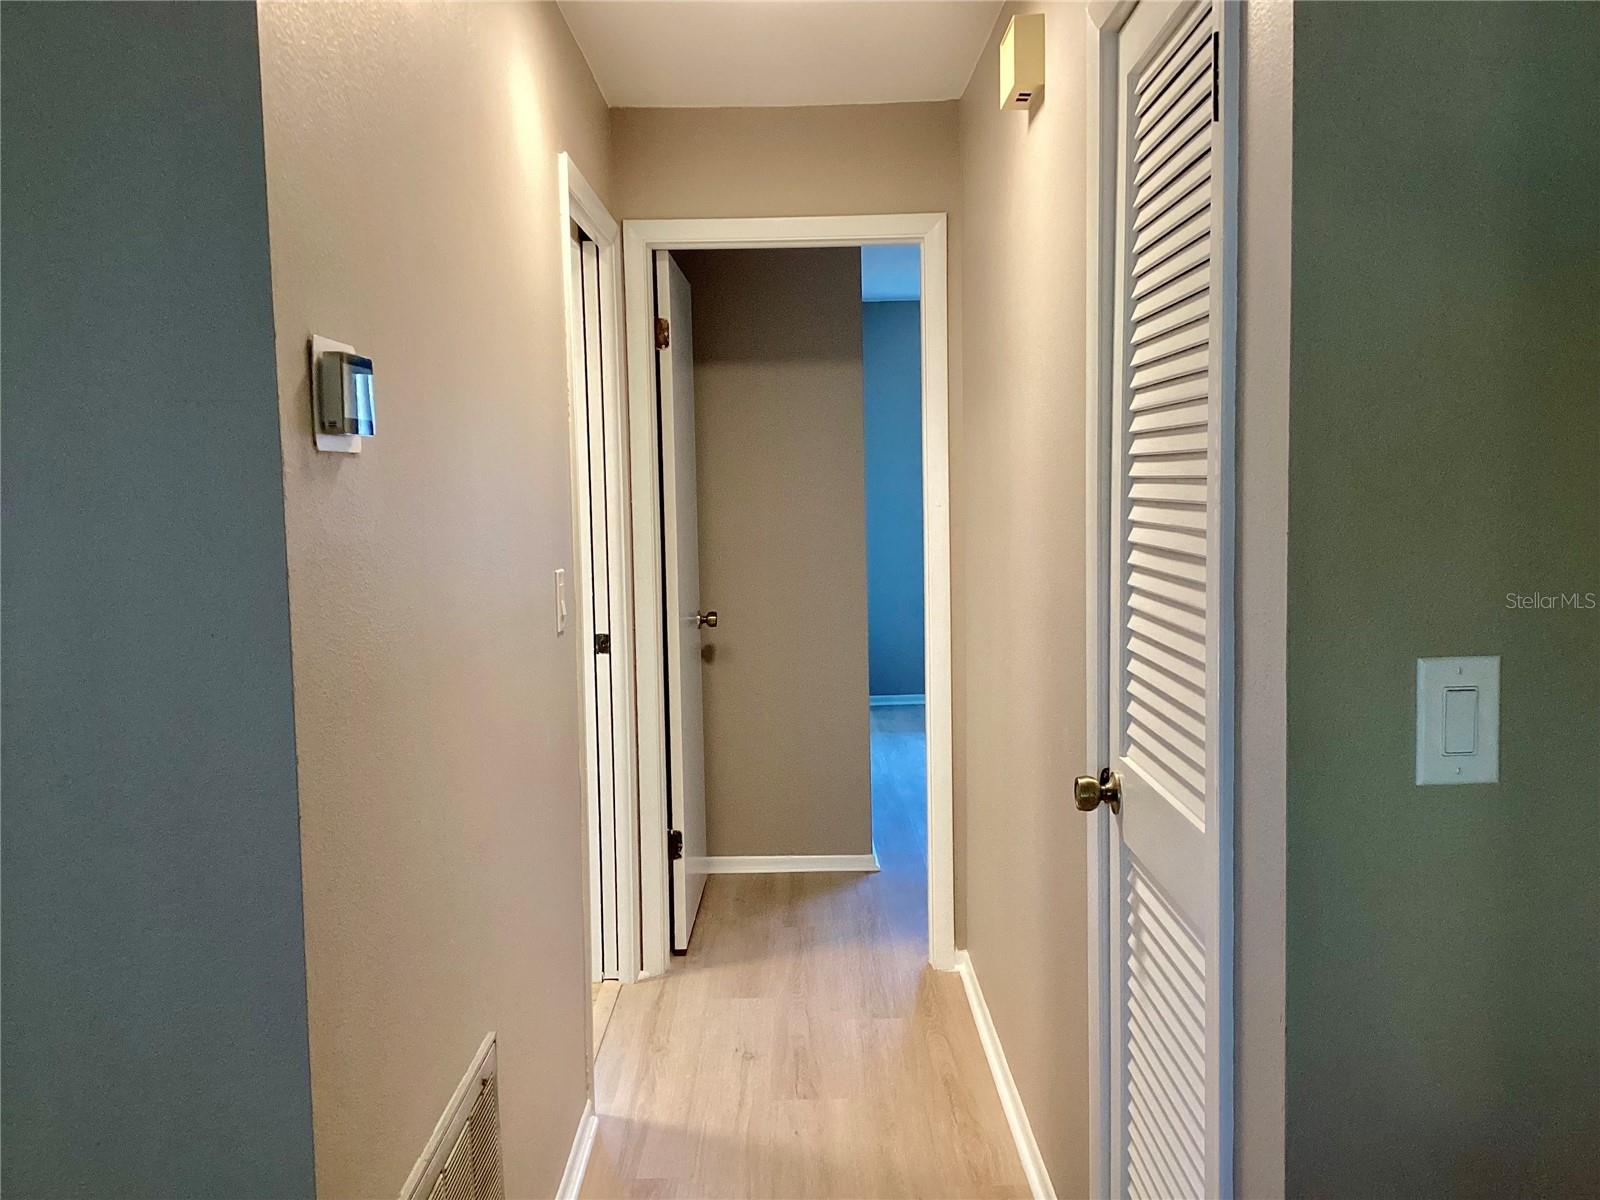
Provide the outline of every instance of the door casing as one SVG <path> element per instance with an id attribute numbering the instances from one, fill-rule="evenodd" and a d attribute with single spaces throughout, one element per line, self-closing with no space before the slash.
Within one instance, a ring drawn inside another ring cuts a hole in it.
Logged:
<path id="1" fill-rule="evenodd" d="M 614 835 L 619 895 L 616 912 L 619 978 L 626 981 L 639 977 L 638 917 L 636 728 L 631 718 L 634 706 L 632 579 L 632 563 L 628 551 L 626 417 L 620 361 L 622 342 L 618 322 L 622 315 L 620 228 L 566 152 L 558 156 L 562 261 L 572 225 L 578 225 L 598 249 L 601 320 L 602 389 L 606 435 L 607 501 L 611 647 L 609 659 L 614 718 L 611 730 L 615 772 L 616 817 Z M 591 483 L 588 447 L 578 445 L 580 426 L 575 419 L 570 423 L 572 460 L 575 612 L 589 613 L 591 583 L 585 572 L 587 532 L 578 527 Z M 582 320 L 581 303 L 568 271 L 563 270 L 564 304 L 568 333 Z M 588 692 L 585 675 L 594 649 L 577 636 L 576 658 L 581 696 Z M 599 738 L 592 704 L 582 705 L 586 746 Z M 573 624 L 580 636 L 588 626 L 582 616 Z M 586 870 L 592 858 L 591 847 L 584 846 Z M 569 401 L 577 380 L 568 378 Z M 582 792 L 586 798 L 590 790 L 585 777 Z M 587 774 L 587 759 L 580 759 L 581 769 Z"/>
<path id="2" fill-rule="evenodd" d="M 948 404 L 947 219 L 944 213 L 850 216 L 646 220 L 623 222 L 623 238 L 631 472 L 633 576 L 638 759 L 641 975 L 664 973 L 671 951 L 667 823 L 667 765 L 665 751 L 665 658 L 662 628 L 661 548 L 664 531 L 660 492 L 651 263 L 656 250 L 829 247 L 908 242 L 920 246 L 922 266 L 921 309 L 928 827 L 928 908 L 929 962 L 937 969 L 954 971 L 952 649 Z"/>

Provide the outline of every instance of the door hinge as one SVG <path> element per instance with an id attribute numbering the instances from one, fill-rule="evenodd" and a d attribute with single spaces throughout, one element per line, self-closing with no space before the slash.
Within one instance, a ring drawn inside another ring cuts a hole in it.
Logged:
<path id="1" fill-rule="evenodd" d="M 683 835 L 681 831 L 675 830 L 669 830 L 667 836 L 669 857 L 669 861 L 677 861 L 683 859 Z"/>
<path id="2" fill-rule="evenodd" d="M 658 350 L 664 350 L 670 347 L 670 324 L 667 318 L 657 317 L 655 327 L 655 345 Z"/>
<path id="3" fill-rule="evenodd" d="M 594 649 L 596 654 L 609 654 L 611 651 L 611 635 L 608 633 L 596 633 L 594 640 Z"/>
<path id="4" fill-rule="evenodd" d="M 1220 123 L 1220 31 L 1214 31 L 1212 37 L 1212 113 L 1213 123 Z"/>

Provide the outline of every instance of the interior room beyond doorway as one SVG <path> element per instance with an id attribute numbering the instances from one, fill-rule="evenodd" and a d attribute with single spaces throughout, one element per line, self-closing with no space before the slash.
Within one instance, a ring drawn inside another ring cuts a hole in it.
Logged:
<path id="1" fill-rule="evenodd" d="M 676 251 L 692 304 L 693 448 L 700 604 L 718 620 L 699 634 L 706 804 L 705 865 L 710 875 L 767 870 L 874 869 L 871 706 L 920 704 L 923 682 L 919 253 L 916 246 Z M 683 317 L 674 315 L 676 350 L 683 351 Z"/>

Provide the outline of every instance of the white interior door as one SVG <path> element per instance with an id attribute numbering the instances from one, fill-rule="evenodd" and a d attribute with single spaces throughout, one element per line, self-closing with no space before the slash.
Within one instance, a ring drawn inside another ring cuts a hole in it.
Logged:
<path id="1" fill-rule="evenodd" d="M 655 253 L 658 378 L 662 458 L 669 779 L 669 841 L 676 847 L 669 856 L 672 903 L 672 938 L 674 951 L 686 951 L 705 884 L 705 784 L 697 500 L 695 458 L 692 327 L 689 283 L 668 252 Z"/>
<path id="2" fill-rule="evenodd" d="M 1220 4 L 1144 2 L 1134 9 L 1119 33 L 1116 300 L 1109 541 L 1111 769 L 1120 776 L 1122 806 L 1109 825 L 1110 1179 L 1114 1195 L 1142 1197 L 1227 1197 L 1232 1193 L 1232 717 L 1232 180 L 1219 69 L 1233 38 Z"/>
<path id="3" fill-rule="evenodd" d="M 589 852 L 591 967 L 595 980 L 620 978 L 620 884 L 617 845 L 617 788 L 613 664 L 611 653 L 611 586 L 602 325 L 598 246 L 574 230 L 569 247 L 576 321 L 571 331 L 579 589 L 578 628 L 586 661 L 583 677 Z"/>

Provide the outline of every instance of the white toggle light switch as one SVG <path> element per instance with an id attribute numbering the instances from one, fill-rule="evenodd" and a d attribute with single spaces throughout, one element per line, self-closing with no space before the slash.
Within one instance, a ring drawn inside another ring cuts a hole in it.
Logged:
<path id="1" fill-rule="evenodd" d="M 1498 656 L 1479 657 L 1418 659 L 1417 675 L 1416 781 L 1419 785 L 1498 782 Z"/>

